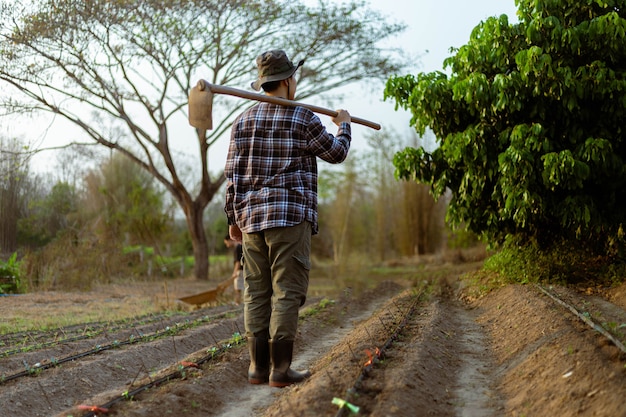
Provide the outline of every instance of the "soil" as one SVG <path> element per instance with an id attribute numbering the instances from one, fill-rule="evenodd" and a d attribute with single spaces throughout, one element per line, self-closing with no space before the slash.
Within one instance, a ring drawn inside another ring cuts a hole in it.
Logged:
<path id="1" fill-rule="evenodd" d="M 6 334 L 0 340 L 0 405 L 0 416 L 84 416 L 90 412 L 78 406 L 100 406 L 118 398 L 105 415 L 115 416 L 348 416 L 350 406 L 359 407 L 358 416 L 626 416 L 626 354 L 534 285 L 508 285 L 478 296 L 467 285 L 466 274 L 481 267 L 481 262 L 419 266 L 411 279 L 389 277 L 362 291 L 348 288 L 331 298 L 314 295 L 302 309 L 293 367 L 313 371 L 306 382 L 281 389 L 247 383 L 248 352 L 244 341 L 236 335 L 243 333 L 243 308 L 225 303 L 188 311 L 139 317 L 129 320 L 88 323 L 40 332 Z M 163 285 L 151 283 L 131 288 L 107 287 L 91 293 L 42 293 L 0 298 L 0 313 L 5 319 L 21 315 L 45 315 L 57 309 L 115 309 L 126 303 L 161 302 L 155 295 Z M 609 288 L 555 286 L 547 289 L 619 337 L 626 326 L 626 285 Z M 181 280 L 168 282 L 170 299 L 205 290 L 199 282 Z M 178 377 L 127 398 L 132 389 L 178 371 Z M 58 360 L 91 350 L 92 354 L 53 366 Z M 25 369 L 33 375 L 6 380 Z M 349 403 L 339 409 L 341 400 Z"/>

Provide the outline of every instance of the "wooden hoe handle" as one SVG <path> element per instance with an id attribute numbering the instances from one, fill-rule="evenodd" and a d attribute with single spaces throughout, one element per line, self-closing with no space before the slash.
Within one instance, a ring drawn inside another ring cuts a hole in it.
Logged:
<path id="1" fill-rule="evenodd" d="M 246 91 L 230 87 L 215 85 L 210 83 L 205 80 L 200 80 L 197 85 L 198 90 L 202 91 L 207 90 L 216 94 L 222 94 L 234 96 L 247 99 L 287 106 L 293 107 L 298 106 L 304 107 L 316 113 L 324 114 L 332 117 L 336 117 L 338 113 L 336 111 L 321 107 L 285 99 Z M 381 130 L 381 125 L 377 123 L 356 117 L 351 116 L 351 121 L 377 130 Z"/>

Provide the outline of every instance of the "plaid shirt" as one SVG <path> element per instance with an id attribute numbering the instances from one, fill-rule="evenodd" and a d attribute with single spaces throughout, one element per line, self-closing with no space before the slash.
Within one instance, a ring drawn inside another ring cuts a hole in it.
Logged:
<path id="1" fill-rule="evenodd" d="M 230 224 L 237 224 L 243 233 L 253 233 L 271 228 L 293 226 L 309 220 L 314 234 L 318 232 L 317 219 L 317 181 L 318 177 L 316 156 L 329 163 L 339 163 L 346 159 L 350 146 L 351 132 L 350 123 L 341 123 L 336 137 L 326 131 L 318 116 L 304 107 L 288 107 L 267 103 L 259 103 L 241 114 L 233 124 L 228 154 L 224 172 L 227 180 L 225 211 Z"/>

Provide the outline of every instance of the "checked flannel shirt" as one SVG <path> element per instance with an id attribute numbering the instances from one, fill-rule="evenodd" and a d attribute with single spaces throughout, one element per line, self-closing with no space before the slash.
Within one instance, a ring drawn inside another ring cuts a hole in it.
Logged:
<path id="1" fill-rule="evenodd" d="M 288 107 L 267 103 L 260 103 L 242 113 L 233 123 L 227 159 L 224 171 L 227 181 L 225 210 L 229 224 L 237 224 L 243 233 L 252 233 L 276 227 L 288 227 L 307 221 L 311 222 L 313 234 L 318 233 L 317 204 L 317 182 L 318 176 L 316 156 L 329 163 L 339 163 L 345 160 L 351 144 L 351 128 L 349 123 L 341 123 L 336 136 L 328 133 L 317 115 L 303 107 Z"/>

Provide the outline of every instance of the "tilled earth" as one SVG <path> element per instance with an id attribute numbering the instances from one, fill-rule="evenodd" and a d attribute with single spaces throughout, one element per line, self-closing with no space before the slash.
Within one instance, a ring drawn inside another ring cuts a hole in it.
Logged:
<path id="1" fill-rule="evenodd" d="M 355 415 L 382 416 L 626 416 L 626 355 L 616 346 L 533 285 L 507 285 L 478 298 L 459 278 L 469 266 L 445 267 L 446 275 L 435 280 L 383 280 L 370 290 L 345 292 L 331 300 L 314 297 L 303 307 L 293 366 L 297 369 L 309 368 L 314 375 L 304 383 L 282 389 L 247 384 L 248 348 L 237 335 L 243 332 L 242 308 L 228 305 L 210 306 L 192 312 L 150 316 L 112 323 L 93 323 L 38 333 L 3 335 L 0 345 L 0 415 L 9 417 L 110 415 L 117 416 L 322 416 Z M 626 286 L 610 288 L 551 288 L 547 289 L 619 338 L 626 327 Z M 48 309 L 41 293 L 0 299 L 0 313 L 5 317 L 19 305 L 21 309 Z M 108 297 L 91 294 L 88 308 L 107 308 Z M 151 387 L 134 395 L 128 394 L 149 383 Z M 110 404 L 107 411 L 85 408 Z M 154 382 L 172 374 L 170 381 Z M 75 299 L 83 304 L 86 296 Z M 21 372 L 29 375 L 12 378 Z"/>

